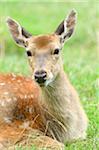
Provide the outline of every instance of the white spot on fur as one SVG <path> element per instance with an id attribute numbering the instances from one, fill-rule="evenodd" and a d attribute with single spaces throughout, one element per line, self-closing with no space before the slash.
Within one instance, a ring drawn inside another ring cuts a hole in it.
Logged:
<path id="1" fill-rule="evenodd" d="M 3 81 L 1 84 L 0 82 L 0 86 L 6 85 L 5 84 Z"/>
<path id="2" fill-rule="evenodd" d="M 29 121 L 24 122 L 20 127 L 23 128 L 28 128 L 29 126 Z"/>
<path id="3" fill-rule="evenodd" d="M 21 80 L 17 80 L 18 83 L 21 83 Z"/>
<path id="4" fill-rule="evenodd" d="M 17 98 L 15 97 L 12 98 L 14 99 L 12 100 L 17 101 Z"/>
<path id="5" fill-rule="evenodd" d="M 17 78 L 13 77 L 12 80 L 13 81 Z"/>
<path id="6" fill-rule="evenodd" d="M 9 95 L 9 92 L 5 92 L 2 94 L 6 95 Z"/>
<path id="7" fill-rule="evenodd" d="M 11 118 L 7 117 L 4 117 L 4 121 L 7 123 L 11 123 Z"/>
<path id="8" fill-rule="evenodd" d="M 4 146 L 1 142 L 0 144 L 0 149 L 3 150 L 4 148 Z"/>
<path id="9" fill-rule="evenodd" d="M 31 94 L 31 98 L 34 98 L 34 96 L 35 95 Z"/>
<path id="10" fill-rule="evenodd" d="M 29 109 L 29 113 L 32 114 L 33 112 L 33 110 L 31 106 Z"/>
<path id="11" fill-rule="evenodd" d="M 11 75 L 15 78 L 16 78 L 16 75 L 12 73 Z"/>
<path id="12" fill-rule="evenodd" d="M 9 98 L 5 100 L 7 101 L 8 102 L 9 102 L 13 99 Z"/>
<path id="13" fill-rule="evenodd" d="M 24 98 L 27 99 L 27 95 L 24 95 Z"/>
<path id="14" fill-rule="evenodd" d="M 29 95 L 28 96 L 29 99 L 33 98 L 33 95 L 31 94 Z"/>
<path id="15" fill-rule="evenodd" d="M 4 107 L 5 106 L 5 102 L 4 101 L 0 101 L 1 102 L 1 106 Z"/>

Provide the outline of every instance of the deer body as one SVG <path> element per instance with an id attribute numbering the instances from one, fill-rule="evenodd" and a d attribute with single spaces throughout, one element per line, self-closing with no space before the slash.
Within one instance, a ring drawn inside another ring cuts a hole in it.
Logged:
<path id="1" fill-rule="evenodd" d="M 19 76 L 17 77 L 12 75 L 0 76 L 0 122 L 10 125 L 12 131 L 12 127 L 19 129 L 19 133 L 22 128 L 28 130 L 30 127 L 39 131 L 41 131 L 46 135 L 63 143 L 63 142 L 68 141 L 72 141 L 81 138 L 81 139 L 85 138 L 86 134 L 87 124 L 87 118 L 83 109 L 80 103 L 79 98 L 77 93 L 69 81 L 63 69 L 62 59 L 60 54 L 64 43 L 72 34 L 74 29 L 76 17 L 75 19 L 75 12 L 72 10 L 67 19 L 64 20 L 53 34 L 47 35 L 33 36 L 27 32 L 15 21 L 10 18 L 7 21 L 10 31 L 16 43 L 26 48 L 26 50 L 28 57 L 29 63 L 32 69 L 32 79 L 27 78 Z"/>

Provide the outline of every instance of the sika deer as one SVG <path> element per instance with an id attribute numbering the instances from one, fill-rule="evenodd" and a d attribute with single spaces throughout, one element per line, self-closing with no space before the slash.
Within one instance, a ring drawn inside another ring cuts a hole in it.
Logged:
<path id="1" fill-rule="evenodd" d="M 87 122 L 87 118 L 83 109 L 80 103 L 79 98 L 77 93 L 69 81 L 63 69 L 61 54 L 62 48 L 66 40 L 70 38 L 74 30 L 76 22 L 76 13 L 72 10 L 68 16 L 59 26 L 53 34 L 45 35 L 33 36 L 30 34 L 14 20 L 10 18 L 7 19 L 7 23 L 13 38 L 18 45 L 26 48 L 27 55 L 28 57 L 29 63 L 32 69 L 32 80 L 28 78 L 19 76 L 11 75 L 0 76 L 0 116 L 0 120 L 6 124 L 6 126 L 10 126 L 12 131 L 12 127 L 19 129 L 24 128 L 24 124 L 28 128 L 29 126 L 40 131 L 44 133 L 48 136 L 61 142 L 72 141 L 80 138 L 83 139 L 86 137 Z M 9 133 L 7 133 L 5 137 L 9 138 Z"/>

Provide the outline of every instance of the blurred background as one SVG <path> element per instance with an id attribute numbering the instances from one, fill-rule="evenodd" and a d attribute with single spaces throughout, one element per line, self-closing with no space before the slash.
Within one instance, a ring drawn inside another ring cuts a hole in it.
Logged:
<path id="1" fill-rule="evenodd" d="M 9 72 L 14 72 L 18 74 L 30 75 L 29 67 L 25 51 L 23 48 L 19 48 L 14 42 L 11 37 L 9 32 L 5 21 L 7 16 L 11 17 L 18 21 L 24 28 L 34 35 L 50 33 L 54 32 L 57 27 L 60 23 L 73 8 L 77 11 L 78 16 L 77 17 L 77 23 L 75 32 L 73 36 L 65 45 L 63 50 L 64 64 L 64 68 L 68 75 L 71 81 L 78 91 L 83 104 L 87 114 L 88 114 L 89 122 L 88 137 L 86 141 L 80 143 L 76 143 L 75 146 L 82 147 L 86 145 L 86 149 L 90 150 L 93 148 L 97 148 L 97 139 L 99 139 L 99 134 L 98 136 L 99 130 L 98 125 L 99 121 L 97 117 L 99 116 L 99 110 L 98 112 L 99 106 L 99 68 L 99 2 L 94 0 L 84 0 L 86 1 L 80 0 L 78 2 L 75 0 L 71 1 L 71 0 L 40 0 L 35 1 L 31 0 L 25 1 L 27 0 L 2 0 L 0 3 L 0 72 L 4 73 Z M 72 147 L 73 145 L 68 146 Z"/>

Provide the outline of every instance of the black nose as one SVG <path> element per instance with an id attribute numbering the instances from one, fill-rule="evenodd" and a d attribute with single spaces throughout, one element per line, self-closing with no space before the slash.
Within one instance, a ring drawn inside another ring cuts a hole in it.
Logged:
<path id="1" fill-rule="evenodd" d="M 47 75 L 46 71 L 42 70 L 40 71 L 36 71 L 34 75 L 34 77 L 37 83 L 38 82 L 40 84 L 45 82 L 46 80 Z"/>

